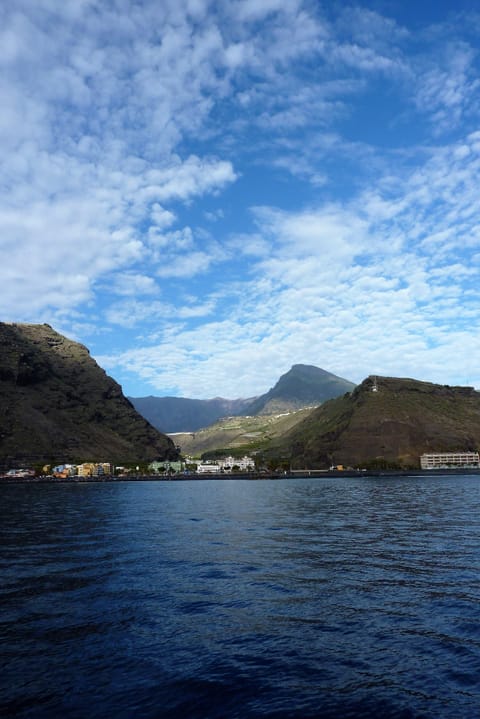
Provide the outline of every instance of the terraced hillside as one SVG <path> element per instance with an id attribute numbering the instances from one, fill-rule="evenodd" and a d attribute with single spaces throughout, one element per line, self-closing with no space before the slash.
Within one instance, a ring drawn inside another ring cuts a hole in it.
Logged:
<path id="1" fill-rule="evenodd" d="M 169 435 L 181 449 L 182 454 L 198 458 L 205 454 L 212 456 L 220 454 L 225 450 L 229 452 L 244 453 L 250 454 L 267 448 L 273 439 L 280 437 L 310 414 L 313 408 L 305 408 L 300 410 L 268 416 L 230 417 L 220 420 L 209 427 L 190 433 L 177 433 Z"/>

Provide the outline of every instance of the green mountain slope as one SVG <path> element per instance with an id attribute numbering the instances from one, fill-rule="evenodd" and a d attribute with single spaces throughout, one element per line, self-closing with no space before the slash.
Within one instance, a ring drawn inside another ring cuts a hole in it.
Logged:
<path id="1" fill-rule="evenodd" d="M 10 324 L 0 323 L 0 399 L 2 410 L 0 417 L 0 462 L 6 462 L 78 461 L 91 460 L 120 462 L 177 458 L 178 454 L 172 441 L 152 427 L 133 407 L 123 395 L 121 387 L 100 368 L 83 345 L 76 343 L 57 333 L 48 325 Z"/>
<path id="2" fill-rule="evenodd" d="M 419 457 L 423 452 L 471 450 L 480 447 L 480 393 L 469 387 L 449 387 L 410 379 L 374 378 L 369 377 L 350 394 L 328 402 L 316 409 L 291 431 L 272 444 L 269 452 L 289 459 L 294 467 L 324 468 L 333 465 L 357 466 L 391 464 L 419 467 Z M 373 391 L 375 381 L 378 391 Z"/>
<path id="3" fill-rule="evenodd" d="M 217 454 L 233 453 L 238 454 L 252 454 L 266 448 L 274 438 L 282 436 L 310 413 L 313 409 L 303 409 L 277 415 L 235 416 L 224 418 L 213 424 L 196 432 L 188 433 L 176 433 L 171 437 L 181 448 L 182 454 L 198 458 L 203 455 L 211 457 Z"/>

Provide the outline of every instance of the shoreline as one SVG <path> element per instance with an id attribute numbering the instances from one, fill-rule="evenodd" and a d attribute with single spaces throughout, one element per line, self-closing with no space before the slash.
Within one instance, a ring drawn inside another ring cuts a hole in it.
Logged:
<path id="1" fill-rule="evenodd" d="M 459 468 L 419 470 L 316 470 L 312 469 L 294 470 L 282 473 L 271 472 L 263 473 L 238 473 L 232 474 L 196 473 L 166 476 L 141 475 L 123 476 L 114 476 L 108 475 L 97 477 L 84 477 L 56 478 L 52 476 L 26 477 L 20 477 L 0 475 L 0 484 L 24 483 L 33 484 L 67 484 L 133 482 L 145 481 L 158 482 L 172 482 L 214 480 L 219 481 L 235 479 L 255 481 L 268 480 L 284 480 L 302 478 L 365 478 L 427 477 L 476 475 L 480 476 L 480 467 L 478 468 Z"/>

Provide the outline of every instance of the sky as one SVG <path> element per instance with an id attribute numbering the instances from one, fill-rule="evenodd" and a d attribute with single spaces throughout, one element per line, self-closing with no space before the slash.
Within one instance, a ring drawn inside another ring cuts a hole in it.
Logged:
<path id="1" fill-rule="evenodd" d="M 480 99 L 479 55 L 480 15 L 476 1 L 376 0 L 357 3 L 311 0 L 18 0 L 0 4 L 0 320 L 46 324 L 82 344 L 128 396 L 250 397 L 264 393 L 294 364 L 312 364 L 356 383 L 371 375 L 405 377 L 453 385 L 480 386 Z"/>

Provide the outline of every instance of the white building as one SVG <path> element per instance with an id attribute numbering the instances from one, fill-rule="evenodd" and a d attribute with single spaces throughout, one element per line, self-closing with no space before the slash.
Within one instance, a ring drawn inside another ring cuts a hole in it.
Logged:
<path id="1" fill-rule="evenodd" d="M 198 463 L 196 472 L 200 474 L 207 473 L 221 473 L 222 470 L 219 464 L 213 463 Z"/>
<path id="2" fill-rule="evenodd" d="M 218 463 L 225 472 L 230 472 L 234 466 L 239 470 L 244 472 L 253 471 L 255 468 L 255 464 L 253 459 L 245 455 L 243 458 L 235 458 L 230 456 L 220 460 L 218 460 Z"/>
<path id="3" fill-rule="evenodd" d="M 240 458 L 231 456 L 219 459 L 215 462 L 211 462 L 207 461 L 202 463 L 197 463 L 197 473 L 231 473 L 235 466 L 235 471 L 245 472 L 254 471 L 255 467 L 255 464 L 253 459 L 247 456 Z"/>
<path id="4" fill-rule="evenodd" d="M 442 453 L 425 453 L 421 455 L 420 460 L 421 469 L 430 469 L 460 467 L 458 468 L 471 467 L 480 467 L 480 456 L 478 452 L 446 452 Z"/>

